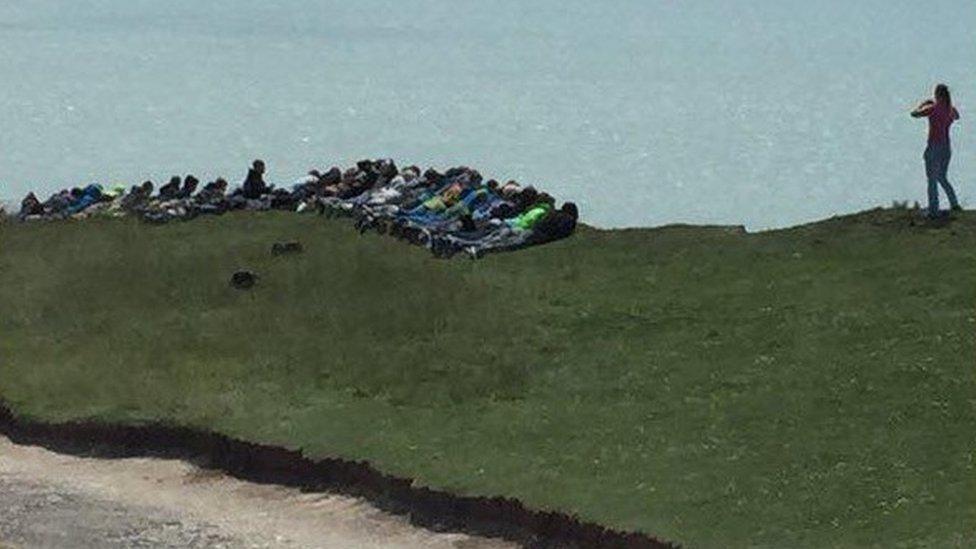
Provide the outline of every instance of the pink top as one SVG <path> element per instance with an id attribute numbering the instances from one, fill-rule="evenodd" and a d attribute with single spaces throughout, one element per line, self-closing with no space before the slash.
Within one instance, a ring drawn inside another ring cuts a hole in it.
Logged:
<path id="1" fill-rule="evenodd" d="M 931 109 L 928 115 L 929 121 L 929 129 L 928 144 L 948 144 L 950 139 L 949 134 L 949 130 L 954 121 L 959 118 L 959 113 L 954 107 L 950 107 L 944 104 L 936 103 Z"/>

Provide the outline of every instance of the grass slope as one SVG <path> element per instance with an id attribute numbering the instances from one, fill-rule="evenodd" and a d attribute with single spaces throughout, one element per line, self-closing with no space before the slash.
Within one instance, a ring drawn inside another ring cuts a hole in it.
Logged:
<path id="1" fill-rule="evenodd" d="M 976 217 L 970 214 L 942 229 L 911 226 L 908 212 L 877 211 L 781 231 L 750 235 L 706 228 L 600 231 L 585 228 L 570 241 L 476 261 L 434 261 L 423 251 L 377 235 L 357 236 L 348 222 L 285 214 L 238 214 L 155 227 L 128 220 L 0 226 L 0 395 L 19 413 L 38 419 L 95 418 L 118 423 L 165 419 L 256 441 L 303 449 L 311 455 L 367 459 L 384 471 L 457 493 L 516 497 L 533 507 L 578 513 L 586 519 L 699 547 L 976 545 L 976 373 Z M 226 280 L 239 266 L 255 269 L 262 279 L 251 292 L 232 291 Z M 271 258 L 272 241 L 300 237 L 305 255 Z"/>

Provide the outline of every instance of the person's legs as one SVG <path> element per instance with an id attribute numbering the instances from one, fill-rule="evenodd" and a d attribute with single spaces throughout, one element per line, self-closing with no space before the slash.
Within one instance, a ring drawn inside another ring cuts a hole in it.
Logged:
<path id="1" fill-rule="evenodd" d="M 939 157 L 937 179 L 945 191 L 949 200 L 951 208 L 955 210 L 960 208 L 960 206 L 955 191 L 947 177 L 947 172 L 951 157 L 951 149 L 947 146 Z"/>
<path id="2" fill-rule="evenodd" d="M 937 151 L 930 145 L 925 151 L 924 156 L 928 186 L 928 217 L 938 217 L 939 211 Z"/>

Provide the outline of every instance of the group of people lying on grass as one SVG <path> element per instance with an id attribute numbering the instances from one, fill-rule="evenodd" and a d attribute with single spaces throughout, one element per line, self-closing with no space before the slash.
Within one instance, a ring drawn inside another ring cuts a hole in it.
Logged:
<path id="1" fill-rule="evenodd" d="M 430 169 L 423 172 L 413 165 L 399 172 L 391 162 L 385 160 L 374 163 L 359 163 L 356 178 L 349 179 L 346 172 L 336 185 L 327 186 L 319 201 L 320 209 L 333 214 L 348 214 L 357 217 L 357 227 L 362 231 L 373 229 L 383 233 L 387 232 L 428 248 L 437 256 L 449 257 L 462 250 L 475 258 L 491 252 L 510 250 L 565 238 L 574 232 L 578 219 L 578 211 L 575 203 L 567 202 L 557 209 L 553 197 L 532 187 L 524 187 L 513 181 L 503 184 L 493 180 L 485 182 L 477 171 L 466 167 L 453 168 L 443 173 Z M 359 183 L 347 184 L 357 178 L 362 179 Z"/>
<path id="2" fill-rule="evenodd" d="M 230 191 L 227 181 L 219 178 L 199 188 L 201 182 L 193 176 L 175 177 L 156 191 L 151 180 L 126 190 L 123 186 L 105 188 L 97 184 L 59 191 L 42 203 L 33 192 L 23 198 L 18 218 L 24 221 L 44 219 L 84 218 L 98 215 L 111 216 L 135 215 L 149 223 L 163 223 L 238 210 L 279 210 L 353 216 L 360 231 L 375 229 L 426 247 L 439 257 L 449 257 L 459 252 L 478 257 L 491 252 L 511 250 L 564 238 L 574 233 L 578 219 L 576 204 L 568 202 L 557 209 L 555 200 L 549 195 L 530 186 L 524 187 L 513 181 L 503 184 L 493 180 L 485 182 L 477 171 L 466 167 L 451 168 L 445 172 L 411 166 L 400 170 L 391 159 L 361 161 L 345 171 L 335 167 L 323 172 L 313 170 L 289 189 L 277 188 L 264 182 L 265 163 L 255 159 L 242 185 Z"/>

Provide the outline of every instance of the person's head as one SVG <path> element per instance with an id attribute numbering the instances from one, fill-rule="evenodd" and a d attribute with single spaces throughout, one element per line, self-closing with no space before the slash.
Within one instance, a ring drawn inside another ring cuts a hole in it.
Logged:
<path id="1" fill-rule="evenodd" d="M 937 104 L 943 104 L 952 107 L 951 95 L 948 86 L 944 84 L 938 84 L 935 88 L 934 94 Z"/>
<path id="2" fill-rule="evenodd" d="M 397 175 L 399 171 L 393 159 L 380 159 L 375 162 L 373 169 L 372 170 L 389 179 Z"/>
<path id="3" fill-rule="evenodd" d="M 579 213 L 576 205 L 572 202 L 565 202 L 561 208 L 561 212 L 572 217 L 573 220 L 578 220 Z"/>
<path id="4" fill-rule="evenodd" d="M 534 187 L 530 186 L 522 189 L 519 195 L 519 199 L 523 204 L 528 205 L 532 205 L 536 203 L 539 196 L 538 191 Z"/>
<path id="5" fill-rule="evenodd" d="M 259 174 L 264 174 L 265 170 L 265 164 L 263 160 L 257 159 L 253 161 L 252 166 L 253 170 Z"/>
<path id="6" fill-rule="evenodd" d="M 425 181 L 430 185 L 439 185 L 445 176 L 433 168 L 428 168 L 423 174 Z"/>
<path id="7" fill-rule="evenodd" d="M 184 183 L 180 193 L 182 197 L 187 198 L 194 193 L 197 189 L 199 184 L 199 180 L 192 175 L 188 175 L 184 180 Z"/>
<path id="8" fill-rule="evenodd" d="M 514 180 L 510 180 L 504 184 L 499 191 L 502 196 L 506 198 L 512 198 L 520 192 L 522 188 L 518 182 Z"/>

